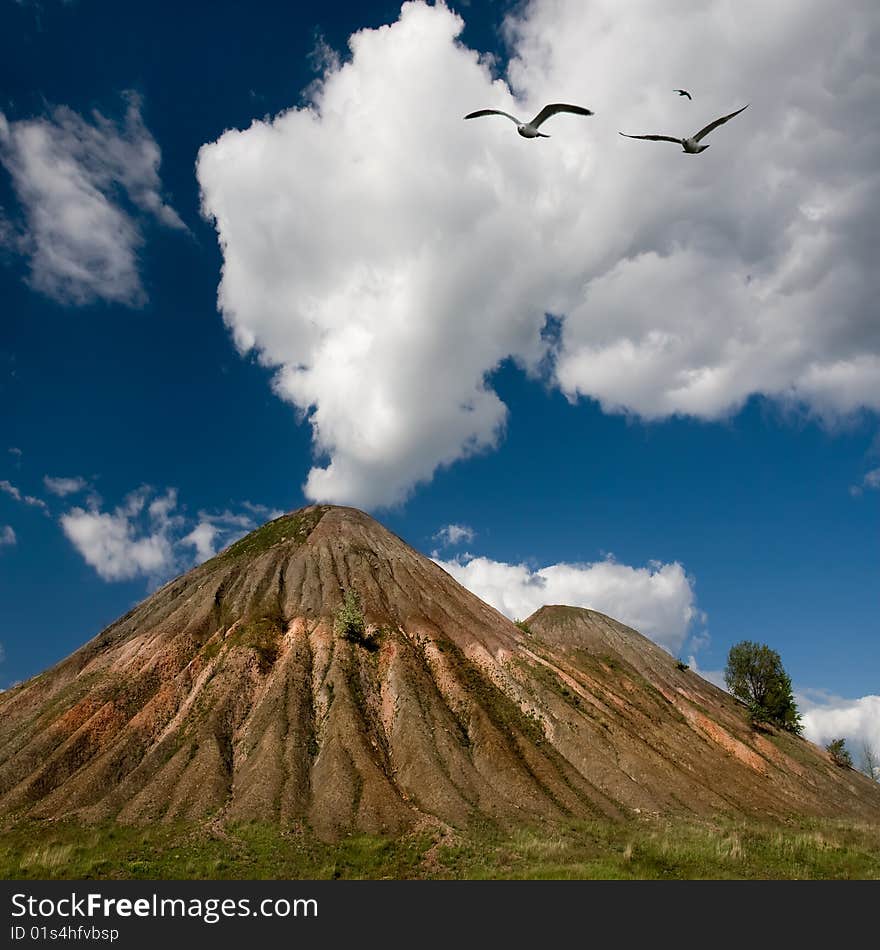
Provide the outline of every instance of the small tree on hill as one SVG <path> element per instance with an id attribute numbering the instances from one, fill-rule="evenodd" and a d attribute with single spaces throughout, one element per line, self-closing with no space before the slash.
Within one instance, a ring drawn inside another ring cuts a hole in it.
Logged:
<path id="1" fill-rule="evenodd" d="M 743 641 L 730 648 L 725 672 L 725 681 L 730 691 L 748 705 L 753 724 L 770 723 L 797 734 L 802 730 L 801 720 L 793 695 L 790 678 L 783 668 L 779 654 L 766 645 L 748 641 Z"/>
<path id="2" fill-rule="evenodd" d="M 825 747 L 835 764 L 841 767 L 848 768 L 853 768 L 853 763 L 850 752 L 845 748 L 845 738 L 839 738 L 831 741 Z"/>
<path id="3" fill-rule="evenodd" d="M 349 589 L 344 593 L 342 602 L 336 612 L 334 627 L 336 634 L 356 643 L 366 643 L 366 626 L 361 603 L 357 592 L 353 589 Z"/>
<path id="4" fill-rule="evenodd" d="M 876 781 L 880 782 L 880 757 L 869 742 L 865 740 L 862 745 L 862 771 L 870 778 Z"/>

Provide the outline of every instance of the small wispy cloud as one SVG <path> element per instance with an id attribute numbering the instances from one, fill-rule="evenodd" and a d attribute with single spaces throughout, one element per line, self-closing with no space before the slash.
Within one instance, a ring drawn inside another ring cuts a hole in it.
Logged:
<path id="1" fill-rule="evenodd" d="M 265 521 L 272 520 L 279 517 L 285 513 L 282 510 L 261 504 L 247 501 L 242 502 L 242 507 L 254 514 L 256 516 L 261 518 Z"/>
<path id="2" fill-rule="evenodd" d="M 692 671 L 721 689 L 727 691 L 727 686 L 724 677 L 724 670 L 712 670 L 702 669 L 699 665 L 696 656 L 692 654 L 688 658 L 688 664 Z"/>
<path id="3" fill-rule="evenodd" d="M 850 486 L 850 494 L 855 497 L 859 497 L 867 490 L 880 490 L 880 466 L 867 472 L 863 477 L 861 483 Z"/>
<path id="4" fill-rule="evenodd" d="M 11 484 L 8 480 L 0 480 L 0 490 L 8 495 L 17 501 L 22 501 L 22 496 L 20 490 L 15 486 Z"/>
<path id="5" fill-rule="evenodd" d="M 48 491 L 56 496 L 63 497 L 80 492 L 86 488 L 88 483 L 83 477 L 58 477 L 44 476 L 43 482 Z"/>
<path id="6" fill-rule="evenodd" d="M 127 92 L 125 120 L 117 124 L 95 110 L 88 120 L 65 106 L 56 107 L 48 117 L 11 121 L 0 111 L 0 163 L 8 169 L 24 220 L 12 228 L 7 222 L 5 241 L 29 259 L 31 287 L 62 303 L 80 305 L 100 300 L 139 307 L 146 300 L 138 269 L 138 249 L 144 244 L 143 219 L 149 217 L 172 229 L 187 230 L 177 213 L 162 197 L 159 175 L 160 149 L 142 120 L 140 96 Z"/>
<path id="7" fill-rule="evenodd" d="M 35 496 L 24 493 L 16 486 L 11 483 L 7 480 L 0 480 L 0 491 L 11 497 L 15 500 L 29 506 L 38 508 L 48 515 L 48 506 L 44 500 Z"/>
<path id="8" fill-rule="evenodd" d="M 431 538 L 445 547 L 450 547 L 465 543 L 470 543 L 476 538 L 476 533 L 474 529 L 467 525 L 451 523 L 439 529 Z"/>
<path id="9" fill-rule="evenodd" d="M 327 41 L 324 35 L 317 29 L 314 34 L 314 44 L 307 56 L 307 63 L 313 71 L 320 73 L 337 71 L 341 65 L 341 58 L 339 54 Z"/>
<path id="10" fill-rule="evenodd" d="M 285 512 L 245 500 L 240 506 L 245 510 L 241 512 L 235 512 L 229 509 L 218 512 L 200 511 L 198 515 L 198 524 L 181 540 L 180 544 L 189 545 L 195 549 L 196 563 L 200 563 L 212 557 L 219 551 L 254 529 L 264 522 L 281 516 Z"/>
<path id="11" fill-rule="evenodd" d="M 13 528 L 8 525 L 4 525 L 0 530 L 0 547 L 13 546 L 17 543 L 17 537 Z"/>

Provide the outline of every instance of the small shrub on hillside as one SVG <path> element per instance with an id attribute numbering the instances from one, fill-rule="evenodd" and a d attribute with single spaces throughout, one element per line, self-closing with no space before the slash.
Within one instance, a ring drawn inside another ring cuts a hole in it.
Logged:
<path id="1" fill-rule="evenodd" d="M 336 612 L 334 627 L 336 634 L 354 643 L 362 645 L 369 645 L 370 639 L 367 634 L 363 610 L 359 596 L 355 590 L 349 589 L 344 593 L 342 602 Z"/>
<path id="2" fill-rule="evenodd" d="M 875 781 L 880 782 L 880 755 L 875 751 L 875 747 L 865 739 L 862 744 L 862 754 L 861 771 L 867 776 Z"/>
<path id="3" fill-rule="evenodd" d="M 839 738 L 831 741 L 825 747 L 835 764 L 843 768 L 853 768 L 853 763 L 850 752 L 845 748 L 845 738 Z"/>

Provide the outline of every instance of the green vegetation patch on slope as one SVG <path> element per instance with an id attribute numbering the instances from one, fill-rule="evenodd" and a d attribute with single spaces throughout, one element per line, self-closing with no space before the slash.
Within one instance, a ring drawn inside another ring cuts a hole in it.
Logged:
<path id="1" fill-rule="evenodd" d="M 516 660 L 516 665 L 551 692 L 557 695 L 566 702 L 578 708 L 582 706 L 581 697 L 567 686 L 565 682 L 558 673 L 539 662 L 522 660 Z"/>
<path id="2" fill-rule="evenodd" d="M 261 672 L 266 673 L 274 666 L 280 651 L 280 643 L 285 627 L 285 619 L 276 615 L 265 615 L 247 619 L 237 626 L 225 639 L 217 638 L 211 640 L 200 652 L 204 662 L 209 662 L 222 653 L 234 648 L 250 649 L 256 654 Z"/>
<path id="3" fill-rule="evenodd" d="M 282 516 L 267 523 L 231 545 L 212 560 L 214 563 L 259 555 L 280 543 L 289 542 L 304 543 L 328 509 L 324 505 Z"/>
<path id="4" fill-rule="evenodd" d="M 440 648 L 450 657 L 451 663 L 468 693 L 481 708 L 485 710 L 496 725 L 504 734 L 519 733 L 529 738 L 537 745 L 544 743 L 544 735 L 539 723 L 525 714 L 517 703 L 498 688 L 480 668 L 466 657 L 462 650 L 448 640 Z"/>

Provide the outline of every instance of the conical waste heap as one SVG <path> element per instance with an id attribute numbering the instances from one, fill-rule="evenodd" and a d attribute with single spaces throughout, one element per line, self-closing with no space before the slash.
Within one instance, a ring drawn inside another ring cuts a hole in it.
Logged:
<path id="1" fill-rule="evenodd" d="M 738 701 L 689 671 L 640 634 L 596 612 L 566 607 L 543 607 L 521 629 L 458 584 L 447 573 L 359 510 L 313 505 L 270 522 L 157 592 L 59 665 L 0 696 L 0 811 L 37 817 L 117 818 L 127 822 L 185 819 L 303 821 L 325 838 L 350 830 L 396 833 L 437 820 L 459 826 L 476 817 L 511 821 L 660 814 L 880 816 L 880 785 L 833 764 L 826 753 L 801 738 L 777 731 L 755 732 Z M 350 638 L 334 628 L 336 611 L 347 591 L 355 592 L 363 607 L 365 636 Z"/>

